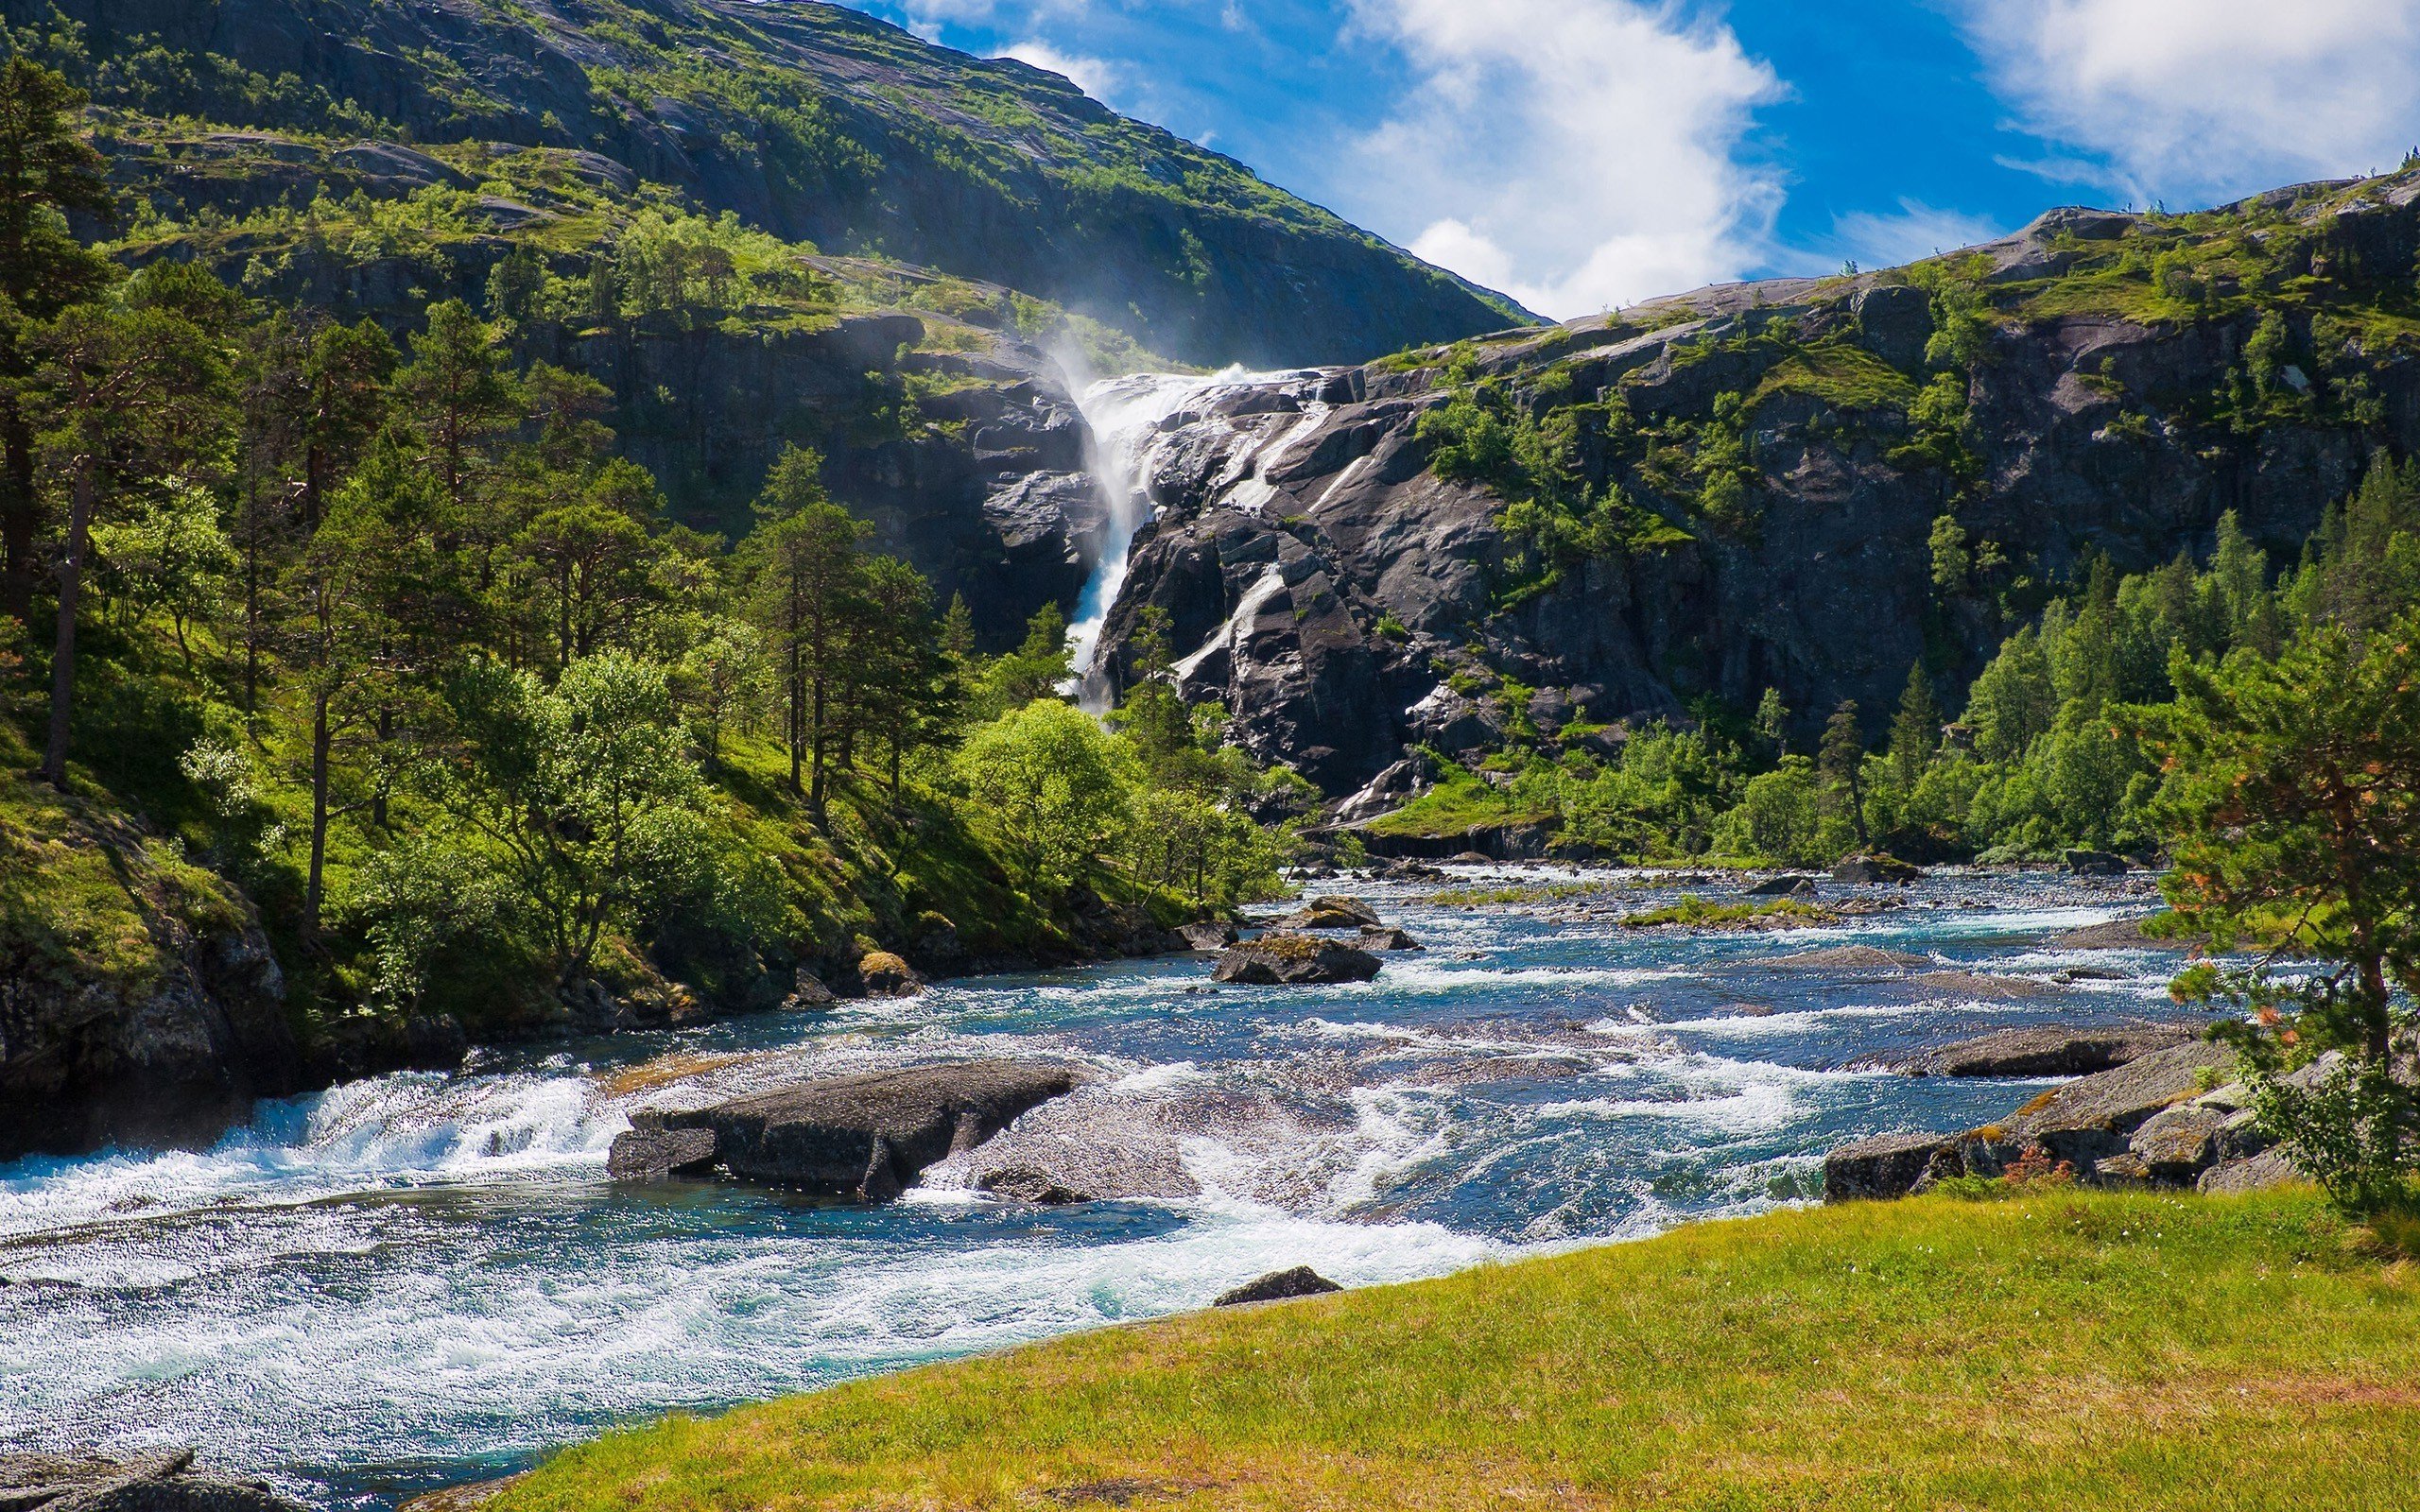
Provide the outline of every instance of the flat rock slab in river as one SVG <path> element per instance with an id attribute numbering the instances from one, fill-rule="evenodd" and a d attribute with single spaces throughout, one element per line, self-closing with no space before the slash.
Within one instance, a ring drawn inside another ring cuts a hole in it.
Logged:
<path id="1" fill-rule="evenodd" d="M 2184 1026 L 2150 1025 L 2099 1029 L 2070 1029 L 2053 1024 L 2007 1030 L 1935 1049 L 1897 1063 L 1893 1068 L 1907 1074 L 1965 1078 L 2083 1077 L 2124 1066 L 2144 1056 L 2192 1040 L 2195 1031 Z"/>
<path id="2" fill-rule="evenodd" d="M 991 1139 L 1022 1114 L 1074 1090 L 1081 1078 L 1073 1068 L 1053 1063 L 1000 1061 L 942 1065 L 819 1081 L 756 1094 L 692 1112 L 648 1116 L 665 1130 L 708 1129 L 716 1136 L 717 1163 L 736 1179 L 785 1185 L 868 1201 L 885 1201 L 954 1150 L 969 1150 Z"/>
<path id="3" fill-rule="evenodd" d="M 1842 946 L 1764 959 L 1750 963 L 1761 967 L 1811 970 L 1829 970 L 1893 971 L 1929 968 L 1938 964 L 1930 956 L 1890 951 L 1868 946 Z"/>
<path id="4" fill-rule="evenodd" d="M 2025 1001 L 2049 996 L 2057 989 L 2051 985 L 2032 978 L 2012 975 L 1988 975 L 1954 971 L 1932 971 L 1904 978 L 1904 985 L 1927 996 L 1966 1001 L 2006 1002 Z"/>
<path id="5" fill-rule="evenodd" d="M 2066 950 L 2135 950 L 2185 951 L 2193 947 L 2194 941 L 2149 937 L 2143 932 L 2144 919 L 2129 919 L 2079 928 L 2053 936 L 2046 942 L 2052 948 Z"/>

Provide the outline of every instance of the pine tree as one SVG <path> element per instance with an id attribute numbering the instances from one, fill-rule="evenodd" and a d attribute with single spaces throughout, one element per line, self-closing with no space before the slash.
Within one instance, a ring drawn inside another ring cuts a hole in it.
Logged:
<path id="1" fill-rule="evenodd" d="M 1770 746 L 1776 760 L 1788 755 L 1788 733 L 1791 712 L 1785 706 L 1777 688 L 1767 687 L 1756 711 L 1754 723 L 1756 735 Z"/>
<path id="2" fill-rule="evenodd" d="M 38 357 L 31 343 L 41 323 L 105 290 L 117 274 L 115 265 L 76 241 L 61 213 L 77 212 L 107 218 L 114 205 L 107 182 L 107 163 L 79 134 L 80 114 L 89 98 L 59 74 L 18 54 L 0 66 L 0 610 L 23 621 L 30 610 L 37 577 L 36 544 L 43 524 L 43 507 L 35 478 L 35 426 L 26 390 Z"/>
<path id="3" fill-rule="evenodd" d="M 791 447 L 777 460 L 756 507 L 764 522 L 747 541 L 760 624 L 782 664 L 792 792 L 805 797 L 817 826 L 828 824 L 827 782 L 835 731 L 833 695 L 847 673 L 848 637 L 864 582 L 864 561 L 856 549 L 872 529 L 829 501 L 821 480 L 821 459 L 815 452 Z"/>
<path id="4" fill-rule="evenodd" d="M 1901 793 L 1912 793 L 1938 748 L 1943 720 L 1921 660 L 1911 669 L 1891 732 L 1890 758 Z"/>
<path id="5" fill-rule="evenodd" d="M 1867 823 L 1863 776 L 1864 746 L 1856 702 L 1850 701 L 1841 703 L 1827 722 L 1818 756 L 1818 771 L 1828 798 L 1849 818 L 1859 850 L 1869 849 L 1872 844 Z"/>

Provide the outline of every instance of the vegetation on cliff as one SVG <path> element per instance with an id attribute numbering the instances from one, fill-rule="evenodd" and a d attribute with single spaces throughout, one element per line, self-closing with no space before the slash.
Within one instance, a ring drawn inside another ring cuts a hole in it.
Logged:
<path id="1" fill-rule="evenodd" d="M 572 1021 L 601 1028 L 781 1003 L 808 970 L 845 988 L 869 953 L 890 949 L 931 971 L 1151 948 L 1167 925 L 1270 892 L 1297 787 L 1220 748 L 1216 725 L 1142 695 L 1109 731 L 1060 700 L 1070 671 L 1064 620 L 1047 607 L 1019 650 L 983 657 L 962 604 L 942 612 L 919 573 L 865 548 L 866 526 L 830 500 L 814 453 L 783 455 L 736 542 L 672 523 L 653 476 L 615 453 L 599 385 L 545 363 L 518 364 L 493 324 L 450 301 L 400 351 L 380 329 L 251 299 L 187 263 L 155 262 L 130 277 L 66 234 L 60 212 L 94 183 L 98 163 L 67 126 L 74 99 L 58 77 L 12 60 L 0 102 L 23 126 L 0 169 L 0 289 L 11 317 L 0 333 L 0 505 L 9 597 L 0 619 L 0 750 L 39 769 L 0 790 L 0 839 L 11 857 L 0 944 L 34 987 L 161 976 L 185 937 L 247 929 L 253 903 L 283 965 L 290 1028 L 307 1055 L 352 1035 L 371 1060 Z M 12 1079 L 79 1058 L 44 1037 L 78 1016 L 41 995 L 13 1002 L 0 1065 Z M 79 838 L 85 814 L 140 816 L 136 840 Z M 130 904 L 129 855 L 146 871 L 150 906 Z"/>
<path id="2" fill-rule="evenodd" d="M 1120 1329 L 835 1389 L 713 1419 L 676 1418 L 560 1454 L 491 1504 L 505 1512 L 762 1506 L 1147 1504 L 1204 1509 L 1549 1504 L 1560 1506 L 2117 1508 L 2195 1503 L 2221 1486 L 2230 1506 L 2385 1510 L 2407 1501 L 2420 1298 L 2411 1265 L 2375 1259 L 2364 1237 L 2307 1195 L 2223 1201 L 2037 1189 L 2006 1201 L 1869 1204 L 1688 1227 L 1652 1241 L 1479 1269 L 1445 1280 Z"/>
<path id="3" fill-rule="evenodd" d="M 718 0 L 627 0 L 396 7 L 371 0 L 7 0 L 19 46 L 91 90 L 104 141 L 157 232 L 256 258 L 268 277 L 301 246 L 352 260 L 443 257 L 490 233 L 558 261 L 588 262 L 634 213 L 681 207 L 711 221 L 728 214 L 780 239 L 932 267 L 1076 309 L 1151 349 L 1201 363 L 1336 361 L 1515 323 L 1518 310 L 1264 182 L 1238 163 L 1109 111 L 1063 79 L 1013 60 L 970 59 L 839 6 Z"/>

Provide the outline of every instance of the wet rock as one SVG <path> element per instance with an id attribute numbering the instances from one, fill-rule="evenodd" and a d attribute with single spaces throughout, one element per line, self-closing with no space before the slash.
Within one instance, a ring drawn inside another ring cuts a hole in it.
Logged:
<path id="1" fill-rule="evenodd" d="M 803 968 L 796 972 L 793 989 L 781 1003 L 781 1010 L 786 1012 L 809 1012 L 828 1010 L 838 1001 L 830 988 L 812 972 Z"/>
<path id="2" fill-rule="evenodd" d="M 1894 1068 L 1908 1074 L 1964 1078 L 2083 1077 L 2126 1065 L 2145 1055 L 2191 1040 L 2194 1031 L 2180 1026 L 2148 1026 L 2077 1030 L 2055 1025 L 2042 1025 L 2004 1031 L 1947 1045 L 1902 1061 Z"/>
<path id="3" fill-rule="evenodd" d="M 2124 857 L 2108 852 L 2081 849 L 2070 849 L 2064 853 L 2063 864 L 2069 873 L 2081 877 L 2110 877 L 2124 876 L 2131 868 L 2131 863 Z"/>
<path id="4" fill-rule="evenodd" d="M 1907 885 L 1921 880 L 1925 873 L 1922 868 L 1887 855 L 1871 854 L 1851 857 L 1836 866 L 1831 874 L 1834 880 L 1844 884 Z"/>
<path id="5" fill-rule="evenodd" d="M 1818 884 L 1813 877 L 1801 874 L 1787 874 L 1767 880 L 1746 890 L 1745 896 L 1756 898 L 1792 898 L 1810 899 L 1818 896 Z"/>
<path id="6" fill-rule="evenodd" d="M 1204 922 L 1182 926 L 1178 932 L 1191 951 L 1198 953 L 1220 952 L 1237 943 L 1240 937 L 1237 929 L 1232 924 L 1220 922 Z"/>
<path id="7" fill-rule="evenodd" d="M 2143 919 L 2116 920 L 2068 931 L 2051 936 L 2046 943 L 2056 949 L 2072 950 L 2141 950 L 2184 951 L 2191 948 L 2193 941 L 2152 938 L 2143 933 Z"/>
<path id="8" fill-rule="evenodd" d="M 2098 1161 L 2126 1150 L 2132 1136 L 2158 1112 L 2198 1095 L 2207 1074 L 2232 1068 L 2237 1056 L 2230 1047 L 2196 1040 L 2142 1056 L 2121 1067 L 2071 1082 L 2032 1101 L 1993 1131 L 2001 1137 L 1981 1142 L 1990 1145 L 2040 1146 L 2054 1158 L 2089 1171 Z M 1969 1166 L 1979 1163 L 1970 1153 Z"/>
<path id="9" fill-rule="evenodd" d="M 1395 811 L 1425 794 L 1435 783 L 1435 765 L 1424 755 L 1415 754 L 1387 767 L 1357 792 L 1339 805 L 1333 816 L 1336 823 L 1350 825 L 1359 824 Z"/>
<path id="10" fill-rule="evenodd" d="M 873 998 L 905 998 L 920 995 L 925 989 L 925 982 L 919 973 L 902 957 L 887 952 L 875 951 L 862 956 L 857 965 L 857 972 L 866 995 Z"/>
<path id="11" fill-rule="evenodd" d="M 1310 1267 L 1304 1266 L 1266 1276 L 1219 1296 L 1212 1305 L 1224 1308 L 1341 1293 L 1343 1287 L 1321 1276 Z"/>
<path id="12" fill-rule="evenodd" d="M 1826 1202 L 1870 1199 L 1892 1199 L 1907 1195 L 1941 1162 L 1954 1159 L 1959 1145 L 1958 1136 L 1923 1133 L 1901 1133 L 1877 1137 L 1836 1149 L 1825 1157 L 1824 1191 Z"/>
<path id="13" fill-rule="evenodd" d="M 1358 944 L 1363 951 L 1374 953 L 1411 953 L 1425 951 L 1426 947 L 1409 933 L 1399 928 L 1380 926 L 1363 928 Z"/>
<path id="14" fill-rule="evenodd" d="M 677 1175 L 700 1174 L 711 1168 L 717 1157 L 717 1140 L 711 1130 L 702 1128 L 634 1128 L 616 1137 L 609 1152 L 608 1174 L 615 1182 L 658 1183 Z"/>
<path id="15" fill-rule="evenodd" d="M 1302 935 L 1274 935 L 1233 947 L 1223 954 L 1212 976 L 1219 983 L 1261 986 L 1322 985 L 1371 981 L 1383 970 L 1380 960 L 1361 950 L 1330 940 Z"/>
<path id="16" fill-rule="evenodd" d="M 301 1507 L 260 1482 L 224 1478 L 194 1470 L 195 1450 L 183 1449 L 123 1460 L 41 1454 L 0 1454 L 0 1508 L 11 1512 L 304 1512 Z"/>
<path id="17" fill-rule="evenodd" d="M 2198 1190 L 2205 1195 L 2240 1195 L 2271 1191 L 2308 1181 L 2282 1150 L 2273 1149 L 2244 1159 L 2230 1160 L 2205 1171 L 2197 1181 Z"/>
<path id="18" fill-rule="evenodd" d="M 1843 946 L 1824 949 L 1761 960 L 1752 964 L 1766 967 L 1814 970 L 1893 971 L 1935 966 L 1935 962 L 1930 956 L 1890 951 L 1869 946 Z"/>
<path id="19" fill-rule="evenodd" d="M 1383 921 L 1374 910 L 1358 899 L 1330 896 L 1316 899 L 1281 921 L 1282 927 L 1291 930 L 1370 929 L 1380 927 Z"/>
<path id="20" fill-rule="evenodd" d="M 948 1154 L 979 1146 L 1027 1111 L 1076 1089 L 1080 1075 L 1069 1066 L 1036 1062 L 970 1062 L 823 1080 L 745 1097 L 700 1110 L 663 1114 L 658 1122 L 664 1130 L 710 1129 L 716 1139 L 717 1162 L 731 1177 L 871 1201 L 884 1201 Z"/>
<path id="21" fill-rule="evenodd" d="M 2050 995 L 2054 989 L 2050 985 L 2029 977 L 1946 971 L 1921 972 L 1905 979 L 1905 986 L 1933 996 L 1967 1001 L 2002 1002 L 2028 1001 Z"/>

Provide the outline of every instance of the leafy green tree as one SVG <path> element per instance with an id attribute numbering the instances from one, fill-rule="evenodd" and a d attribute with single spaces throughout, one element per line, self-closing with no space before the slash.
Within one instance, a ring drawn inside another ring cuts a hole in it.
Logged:
<path id="1" fill-rule="evenodd" d="M 977 680 L 974 707 L 978 717 L 994 718 L 1037 700 L 1059 698 L 1059 690 L 1073 679 L 1073 657 L 1066 616 L 1056 603 L 1046 603 L 1032 616 L 1021 646 L 991 662 Z"/>
<path id="2" fill-rule="evenodd" d="M 2183 928 L 2206 932 L 2221 950 L 2250 938 L 2282 942 L 2251 967 L 2230 971 L 2199 965 L 2177 981 L 2180 998 L 2234 1004 L 2254 1016 L 2240 1037 L 2259 1078 L 2261 1114 L 2339 1201 L 2366 1210 L 2413 1198 L 2411 1177 L 2420 1150 L 2420 1091 L 2395 1076 L 2394 1059 L 2415 1027 L 2410 995 L 2420 990 L 2420 616 L 2408 616 L 2364 638 L 2337 624 L 2317 627 L 2273 662 L 2241 652 L 2216 666 L 2177 656 L 2170 668 L 2180 698 L 2154 729 L 2154 742 L 2171 772 L 2162 808 L 2177 837 L 2174 867 L 2163 884 Z M 2314 1088 L 2293 1088 L 2278 1079 L 2280 1067 L 2329 1048 L 2349 1052 L 2347 1068 Z M 2280 972 L 2274 963 L 2290 953 L 2299 965 Z"/>
<path id="3" fill-rule="evenodd" d="M 217 504 L 206 488 L 171 484 L 142 502 L 122 520 L 96 523 L 93 530 L 94 549 L 107 587 L 137 613 L 165 612 L 177 645 L 189 671 L 195 662 L 187 627 L 196 620 L 215 615 L 238 559 L 221 524 Z"/>
<path id="4" fill-rule="evenodd" d="M 1045 699 L 1028 703 L 973 731 L 956 757 L 956 769 L 970 797 L 998 832 L 1024 888 L 1062 890 L 1092 876 L 1131 823 L 1131 800 L 1137 773 L 1132 752 L 1089 716 L 1064 702 Z"/>
<path id="5" fill-rule="evenodd" d="M 1792 713 L 1785 706 L 1778 689 L 1768 687 L 1764 692 L 1753 722 L 1756 736 L 1770 750 L 1777 761 L 1788 754 L 1789 726 Z"/>
<path id="6" fill-rule="evenodd" d="M 1714 832 L 1715 849 L 1722 854 L 1806 866 L 1824 865 L 1839 858 L 1835 850 L 1824 843 L 1818 782 L 1813 763 L 1804 756 L 1785 756 L 1775 770 L 1748 781 L 1737 804 L 1720 817 Z"/>
<path id="7" fill-rule="evenodd" d="M 2050 662 L 2036 628 L 2028 626 L 2012 636 L 1976 681 L 1970 693 L 1966 719 L 1975 730 L 1978 753 L 1989 762 L 2020 759 L 2035 741 L 2049 732 L 2057 719 L 2060 702 Z"/>
<path id="8" fill-rule="evenodd" d="M 456 674 L 447 692 L 459 752 L 442 797 L 457 819 L 487 843 L 518 904 L 533 919 L 561 986 L 573 988 L 591 974 L 606 933 L 656 912 L 666 897 L 710 888 L 717 850 L 709 818 L 709 788 L 691 759 L 662 668 L 615 651 L 573 663 L 552 689 L 491 659 L 475 659 Z"/>

